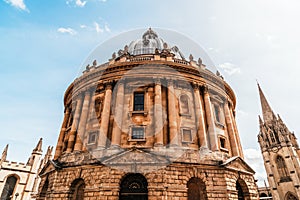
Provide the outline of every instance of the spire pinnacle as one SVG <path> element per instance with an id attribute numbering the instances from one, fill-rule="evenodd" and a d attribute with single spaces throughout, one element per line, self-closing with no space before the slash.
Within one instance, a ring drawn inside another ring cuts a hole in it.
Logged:
<path id="1" fill-rule="evenodd" d="M 5 161 L 7 157 L 7 154 L 9 145 L 7 144 L 3 151 L 1 158 L 1 161 Z"/>
<path id="2" fill-rule="evenodd" d="M 263 122 L 260 115 L 258 116 L 259 118 L 259 124 L 262 125 L 263 123 Z"/>
<path id="3" fill-rule="evenodd" d="M 42 140 L 43 140 L 41 137 L 37 145 L 33 151 L 36 152 L 42 152 Z"/>
<path id="4" fill-rule="evenodd" d="M 270 120 L 274 119 L 274 115 L 275 116 L 272 109 L 271 108 L 261 88 L 259 84 L 257 82 L 259 92 L 261 105 L 262 108 L 263 120 L 266 122 L 272 121 Z"/>

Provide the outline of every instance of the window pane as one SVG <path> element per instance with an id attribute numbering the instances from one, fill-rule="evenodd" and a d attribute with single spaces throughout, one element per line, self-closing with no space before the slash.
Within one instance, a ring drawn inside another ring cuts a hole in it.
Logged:
<path id="1" fill-rule="evenodd" d="M 186 142 L 191 142 L 192 140 L 191 130 L 185 129 L 183 129 L 183 141 Z"/>
<path id="2" fill-rule="evenodd" d="M 144 128 L 132 128 L 132 139 L 144 139 L 145 138 L 144 135 Z"/>
<path id="3" fill-rule="evenodd" d="M 216 121 L 219 122 L 220 122 L 220 110 L 219 106 L 215 105 L 214 106 Z"/>
<path id="4" fill-rule="evenodd" d="M 134 96 L 134 111 L 143 111 L 144 109 L 144 93 L 135 93 Z"/>
<path id="5" fill-rule="evenodd" d="M 96 142 L 97 132 L 91 132 L 89 135 L 88 143 L 91 144 Z"/>
<path id="6" fill-rule="evenodd" d="M 180 97 L 181 109 L 182 114 L 189 114 L 188 98 L 186 95 L 185 95 L 184 95 Z"/>

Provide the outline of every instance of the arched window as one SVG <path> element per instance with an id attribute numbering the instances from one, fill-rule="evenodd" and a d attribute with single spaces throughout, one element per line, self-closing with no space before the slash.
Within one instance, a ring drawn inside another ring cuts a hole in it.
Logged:
<path id="1" fill-rule="evenodd" d="M 180 113 L 186 115 L 190 114 L 189 113 L 189 99 L 187 95 L 181 95 L 180 98 Z"/>
<path id="2" fill-rule="evenodd" d="M 261 197 L 267 197 L 269 196 L 265 193 L 262 193 L 258 196 Z"/>
<path id="3" fill-rule="evenodd" d="M 291 181 L 291 178 L 289 177 L 288 170 L 285 163 L 284 159 L 280 156 L 277 156 L 276 160 L 278 171 L 280 177 L 280 181 L 282 182 L 286 182 Z"/>
<path id="4" fill-rule="evenodd" d="M 123 178 L 121 182 L 120 189 L 119 200 L 128 200 L 132 199 L 143 200 L 148 200 L 148 184 L 146 179 L 143 175 L 136 173 L 131 173 L 133 174 L 128 174 Z"/>
<path id="5" fill-rule="evenodd" d="M 73 200 L 83 200 L 84 198 L 84 192 L 85 184 L 83 179 L 76 179 L 76 181 L 75 179 L 71 185 L 70 192 L 70 198 L 68 199 Z"/>
<path id="6" fill-rule="evenodd" d="M 47 194 L 48 186 L 49 188 L 49 182 L 47 178 L 42 188 L 40 195 L 40 199 L 45 199 Z"/>
<path id="7" fill-rule="evenodd" d="M 7 179 L 2 192 L 1 197 L 0 199 L 3 200 L 8 200 L 12 199 L 13 193 L 15 189 L 15 188 L 18 178 L 17 178 L 14 176 L 9 176 Z"/>
<path id="8" fill-rule="evenodd" d="M 298 200 L 298 199 L 295 195 L 290 192 L 287 192 L 286 197 L 285 195 L 285 200 Z"/>
<path id="9" fill-rule="evenodd" d="M 245 182 L 246 181 L 241 180 L 243 179 L 238 179 L 236 182 L 236 188 L 238 195 L 238 200 L 241 200 L 250 199 L 249 191 L 247 186 Z"/>
<path id="10" fill-rule="evenodd" d="M 207 199 L 206 188 L 205 184 L 201 179 L 193 177 L 193 178 L 190 179 L 187 184 L 188 192 L 188 200 L 205 200 Z"/>

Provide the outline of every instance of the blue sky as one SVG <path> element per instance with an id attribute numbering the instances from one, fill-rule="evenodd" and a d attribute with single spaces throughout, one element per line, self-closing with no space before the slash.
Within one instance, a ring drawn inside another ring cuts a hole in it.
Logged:
<path id="1" fill-rule="evenodd" d="M 146 0 L 142 1 L 134 0 L 55 0 L 47 1 L 25 0 L 0 0 L 0 110 L 0 131 L 1 135 L 0 148 L 4 148 L 5 144 L 10 143 L 9 160 L 26 161 L 28 156 L 40 137 L 43 137 L 45 145 L 55 145 L 58 136 L 63 114 L 63 94 L 67 87 L 77 76 L 83 62 L 93 49 L 98 45 L 112 37 L 126 31 L 139 28 L 158 27 L 172 30 L 182 33 L 196 42 L 204 49 L 213 61 L 215 65 L 235 91 L 237 98 L 237 119 L 244 150 L 248 161 L 257 172 L 257 178 L 262 179 L 264 175 L 259 148 L 257 143 L 258 125 L 257 115 L 261 113 L 256 83 L 257 78 L 274 111 L 281 114 L 288 127 L 299 135 L 298 116 L 300 109 L 298 105 L 300 94 L 300 58 L 300 29 L 298 25 L 300 3 L 295 0 L 284 1 L 280 0 L 248 0 L 244 1 L 232 0 L 196 0 L 184 1 L 174 0 L 170 1 Z M 184 52 L 187 58 L 190 52 Z"/>

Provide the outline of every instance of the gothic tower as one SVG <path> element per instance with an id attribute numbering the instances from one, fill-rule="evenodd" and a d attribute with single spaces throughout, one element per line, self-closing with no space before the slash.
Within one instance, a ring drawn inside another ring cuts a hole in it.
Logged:
<path id="1" fill-rule="evenodd" d="M 299 199 L 300 195 L 300 190 L 299 185 L 300 181 L 300 171 L 299 154 L 300 152 L 296 138 L 294 133 L 289 131 L 287 127 L 282 120 L 279 115 L 276 116 L 270 106 L 266 99 L 266 98 L 259 85 L 258 86 L 262 110 L 263 120 L 259 115 L 260 132 L 258 135 L 258 139 L 261 149 L 263 155 L 264 163 L 268 178 L 269 185 L 272 193 L 273 199 L 278 200 L 282 200 Z"/>

